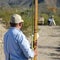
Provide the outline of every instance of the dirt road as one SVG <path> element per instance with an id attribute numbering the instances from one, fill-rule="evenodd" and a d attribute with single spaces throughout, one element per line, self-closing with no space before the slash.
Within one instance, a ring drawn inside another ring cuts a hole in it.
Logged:
<path id="1" fill-rule="evenodd" d="M 39 26 L 40 31 L 39 32 L 38 46 L 38 60 L 60 60 L 60 26 Z"/>

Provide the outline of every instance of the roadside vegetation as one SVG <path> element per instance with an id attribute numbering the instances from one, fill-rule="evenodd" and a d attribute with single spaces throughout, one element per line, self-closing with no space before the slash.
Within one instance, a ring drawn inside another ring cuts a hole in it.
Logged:
<path id="1" fill-rule="evenodd" d="M 33 25 L 33 19 L 34 21 L 33 16 L 32 9 L 28 10 L 24 10 L 23 12 L 23 10 L 21 11 L 18 9 L 14 8 L 14 9 L 7 10 L 6 8 L 6 10 L 2 9 L 0 9 L 0 18 L 2 18 L 2 23 L 6 25 L 5 29 L 6 27 L 8 29 L 10 27 L 10 23 L 9 25 L 11 15 L 16 13 L 21 15 L 23 20 L 24 20 L 23 27 L 22 29 L 24 33 L 28 36 L 32 34 L 32 31 L 33 27 L 32 29 Z"/>
<path id="2" fill-rule="evenodd" d="M 34 11 L 33 13 L 32 9 L 22 10 L 14 8 L 15 9 L 1 9 L 0 7 L 0 18 L 2 18 L 3 22 L 6 26 L 6 28 L 9 28 L 9 23 L 11 15 L 16 13 L 21 15 L 24 21 L 23 28 L 22 29 L 23 31 L 27 36 L 32 34 L 32 32 L 34 28 L 33 29 L 34 25 Z M 44 24 L 47 25 L 48 24 L 47 21 L 49 17 L 51 12 L 47 13 L 49 12 L 42 12 L 38 15 L 40 16 L 41 14 L 45 19 L 44 23 L 45 22 Z M 60 25 L 60 12 L 56 13 L 55 12 L 54 17 L 55 21 L 57 25 Z"/>
<path id="3" fill-rule="evenodd" d="M 44 20 L 44 25 L 47 25 L 49 23 L 47 22 L 50 16 L 53 15 L 54 15 L 54 19 L 56 23 L 56 25 L 59 25 L 60 27 L 60 15 L 56 14 L 52 14 L 50 15 L 46 13 L 44 13 L 40 14 L 44 17 L 45 21 Z"/>

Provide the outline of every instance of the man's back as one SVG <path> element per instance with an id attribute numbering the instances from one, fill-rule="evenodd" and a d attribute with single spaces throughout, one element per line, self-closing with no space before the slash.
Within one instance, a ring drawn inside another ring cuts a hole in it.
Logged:
<path id="1" fill-rule="evenodd" d="M 5 34 L 4 39 L 4 49 L 6 57 L 6 60 L 10 60 L 8 59 L 13 60 L 28 60 L 29 56 L 29 55 L 28 52 L 29 54 L 28 50 L 30 47 L 29 42 L 26 40 L 24 42 L 23 37 L 26 39 L 25 37 L 22 32 L 15 28 L 12 28 Z M 27 42 L 27 46 L 26 44 Z M 23 41 L 22 42 L 22 40 L 23 40 Z M 27 48 L 26 49 L 26 47 L 27 47 Z M 25 52 L 24 53 L 24 51 L 25 51 Z"/>

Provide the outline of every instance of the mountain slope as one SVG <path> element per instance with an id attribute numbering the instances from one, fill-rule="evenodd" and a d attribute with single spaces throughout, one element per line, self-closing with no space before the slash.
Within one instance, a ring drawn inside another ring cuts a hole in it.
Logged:
<path id="1" fill-rule="evenodd" d="M 27 8 L 32 6 L 32 3 L 35 3 L 31 1 L 33 0 L 0 0 L 0 6 L 12 6 L 10 7 L 15 6 L 23 7 Z M 38 0 L 39 6 L 41 3 L 43 7 L 44 4 L 51 6 L 55 6 L 60 7 L 60 0 Z M 42 3 L 43 1 L 43 5 Z"/>
<path id="2" fill-rule="evenodd" d="M 32 0 L 0 0 L 0 6 L 4 5 L 8 6 L 6 4 L 10 5 L 11 6 L 15 5 L 16 7 L 16 5 L 19 6 L 28 6 L 28 7 L 32 6 Z M 38 0 L 39 3 L 45 0 Z"/>
<path id="3" fill-rule="evenodd" d="M 28 6 L 26 5 L 31 6 L 32 6 L 32 0 L 0 0 L 0 6 L 5 4 L 6 6 L 6 4 L 11 5 L 15 5 L 24 6 Z M 50 1 L 56 1 L 55 5 L 59 7 L 60 7 L 60 0 L 38 0 L 39 5 L 40 3 L 45 1 L 46 4 L 48 2 L 49 4 Z M 52 3 L 54 2 L 50 2 Z"/>

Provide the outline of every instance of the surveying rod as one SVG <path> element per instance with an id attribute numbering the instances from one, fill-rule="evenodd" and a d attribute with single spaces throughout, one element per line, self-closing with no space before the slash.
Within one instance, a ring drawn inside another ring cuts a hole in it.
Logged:
<path id="1" fill-rule="evenodd" d="M 37 32 L 38 28 L 37 24 L 38 20 L 38 0 L 35 0 L 34 4 L 35 2 L 35 7 L 34 18 L 34 36 L 33 45 L 34 49 L 37 49 Z M 33 60 L 37 60 L 37 56 L 36 55 L 33 59 Z"/>

